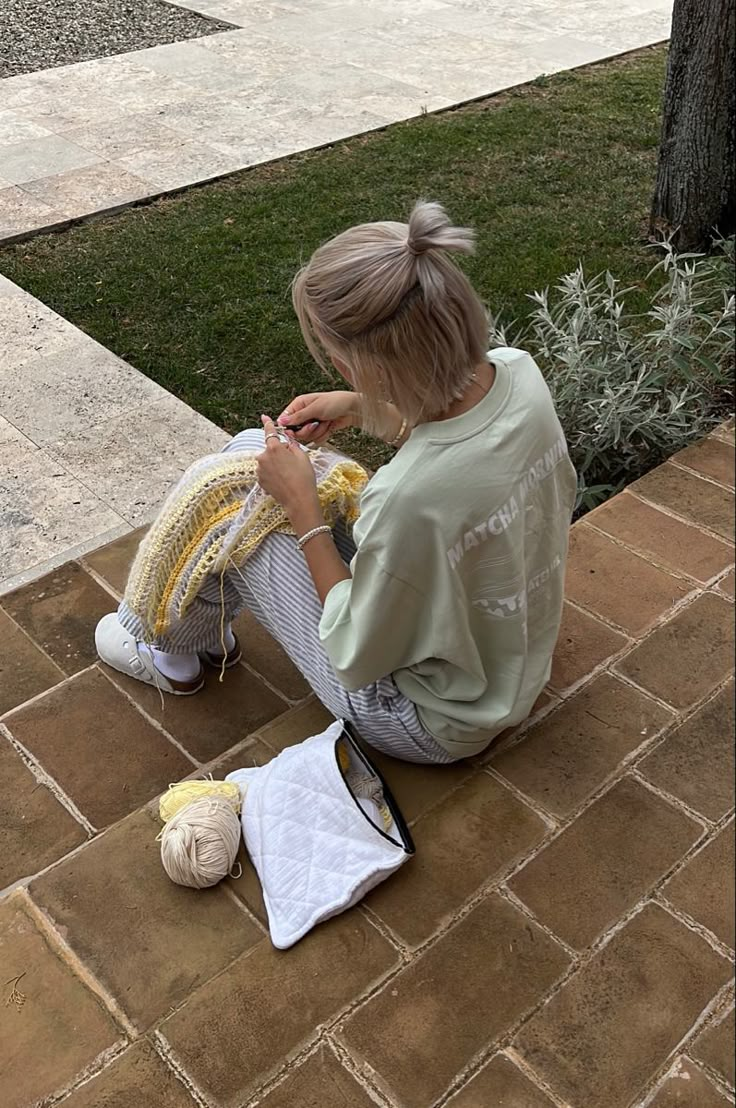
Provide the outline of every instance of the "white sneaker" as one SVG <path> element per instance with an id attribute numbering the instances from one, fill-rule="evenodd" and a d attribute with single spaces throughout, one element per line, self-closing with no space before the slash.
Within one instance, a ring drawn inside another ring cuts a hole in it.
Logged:
<path id="1" fill-rule="evenodd" d="M 135 639 L 120 623 L 116 613 L 110 613 L 102 618 L 98 624 L 95 633 L 96 648 L 102 661 L 117 671 L 172 695 L 185 696 L 196 694 L 204 685 L 204 668 L 191 682 L 180 681 L 167 677 L 156 668 L 149 649 L 140 650 L 141 645 Z"/>

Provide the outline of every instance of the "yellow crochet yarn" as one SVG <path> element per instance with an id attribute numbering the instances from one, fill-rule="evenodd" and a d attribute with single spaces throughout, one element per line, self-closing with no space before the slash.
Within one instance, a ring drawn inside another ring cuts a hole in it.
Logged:
<path id="1" fill-rule="evenodd" d="M 159 812 L 161 820 L 166 823 L 183 808 L 188 804 L 204 797 L 213 796 L 221 797 L 229 803 L 236 814 L 240 814 L 241 806 L 241 790 L 237 785 L 231 782 L 208 780 L 193 780 L 170 785 L 168 791 L 161 796 L 159 804 Z"/>
<path id="2" fill-rule="evenodd" d="M 343 742 L 339 741 L 337 747 L 339 764 L 343 773 L 347 773 L 351 764 L 348 752 Z"/>
<path id="3" fill-rule="evenodd" d="M 175 622 L 182 619 L 208 576 L 223 575 L 228 566 L 239 568 L 269 533 L 294 533 L 282 508 L 257 485 L 257 454 L 240 452 L 207 456 L 190 467 L 165 502 L 157 518 L 139 548 L 131 570 L 125 595 L 126 606 L 140 619 L 148 642 L 164 636 Z M 358 518 L 360 496 L 369 476 L 360 465 L 334 452 L 318 450 L 308 454 L 315 470 L 318 496 L 326 521 L 332 525 L 340 518 L 351 524 Z"/>

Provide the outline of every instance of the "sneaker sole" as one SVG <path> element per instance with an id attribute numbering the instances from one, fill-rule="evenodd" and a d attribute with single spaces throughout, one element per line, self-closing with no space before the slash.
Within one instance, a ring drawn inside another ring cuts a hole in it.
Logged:
<path id="1" fill-rule="evenodd" d="M 129 671 L 113 664 L 101 658 L 102 664 L 138 683 L 152 689 L 156 689 L 163 694 L 171 696 L 175 696 L 186 697 L 195 695 L 203 689 L 205 685 L 204 674 L 199 684 L 194 688 L 189 690 L 166 688 L 151 681 L 144 681 L 137 677 Z M 167 678 L 162 674 L 160 676 L 166 681 L 170 683 L 171 679 Z"/>
<path id="2" fill-rule="evenodd" d="M 221 671 L 222 665 L 222 657 L 218 657 L 205 652 L 199 656 L 208 667 Z M 237 656 L 226 661 L 225 669 L 230 669 L 239 664 L 243 656 L 241 650 Z"/>

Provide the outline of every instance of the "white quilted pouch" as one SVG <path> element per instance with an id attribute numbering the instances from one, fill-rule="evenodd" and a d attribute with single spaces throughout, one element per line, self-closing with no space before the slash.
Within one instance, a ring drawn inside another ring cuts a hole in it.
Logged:
<path id="1" fill-rule="evenodd" d="M 244 792 L 242 822 L 245 844 L 262 885 L 272 943 L 279 949 L 289 948 L 319 923 L 353 906 L 371 889 L 400 867 L 414 851 L 411 836 L 386 785 L 340 720 L 323 732 L 281 752 L 274 760 L 262 767 L 235 771 L 226 778 L 238 784 Z M 359 775 L 382 787 L 384 818 L 375 802 L 354 794 L 347 782 Z M 344 774 L 337 754 L 340 739 L 350 758 L 351 768 Z"/>

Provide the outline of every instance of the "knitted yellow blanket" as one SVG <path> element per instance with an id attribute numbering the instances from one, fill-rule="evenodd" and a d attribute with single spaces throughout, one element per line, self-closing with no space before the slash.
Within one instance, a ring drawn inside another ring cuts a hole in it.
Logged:
<path id="1" fill-rule="evenodd" d="M 126 605 L 141 620 L 149 643 L 166 634 L 176 622 L 182 620 L 208 574 L 222 575 L 231 564 L 239 568 L 271 532 L 294 533 L 282 508 L 257 485 L 257 455 L 246 451 L 206 456 L 190 467 L 170 494 L 139 548 L 131 570 L 125 594 Z M 332 451 L 316 450 L 308 454 L 315 469 L 319 499 L 327 522 L 333 525 L 341 518 L 351 525 L 358 518 L 360 496 L 369 476 L 356 462 Z"/>

